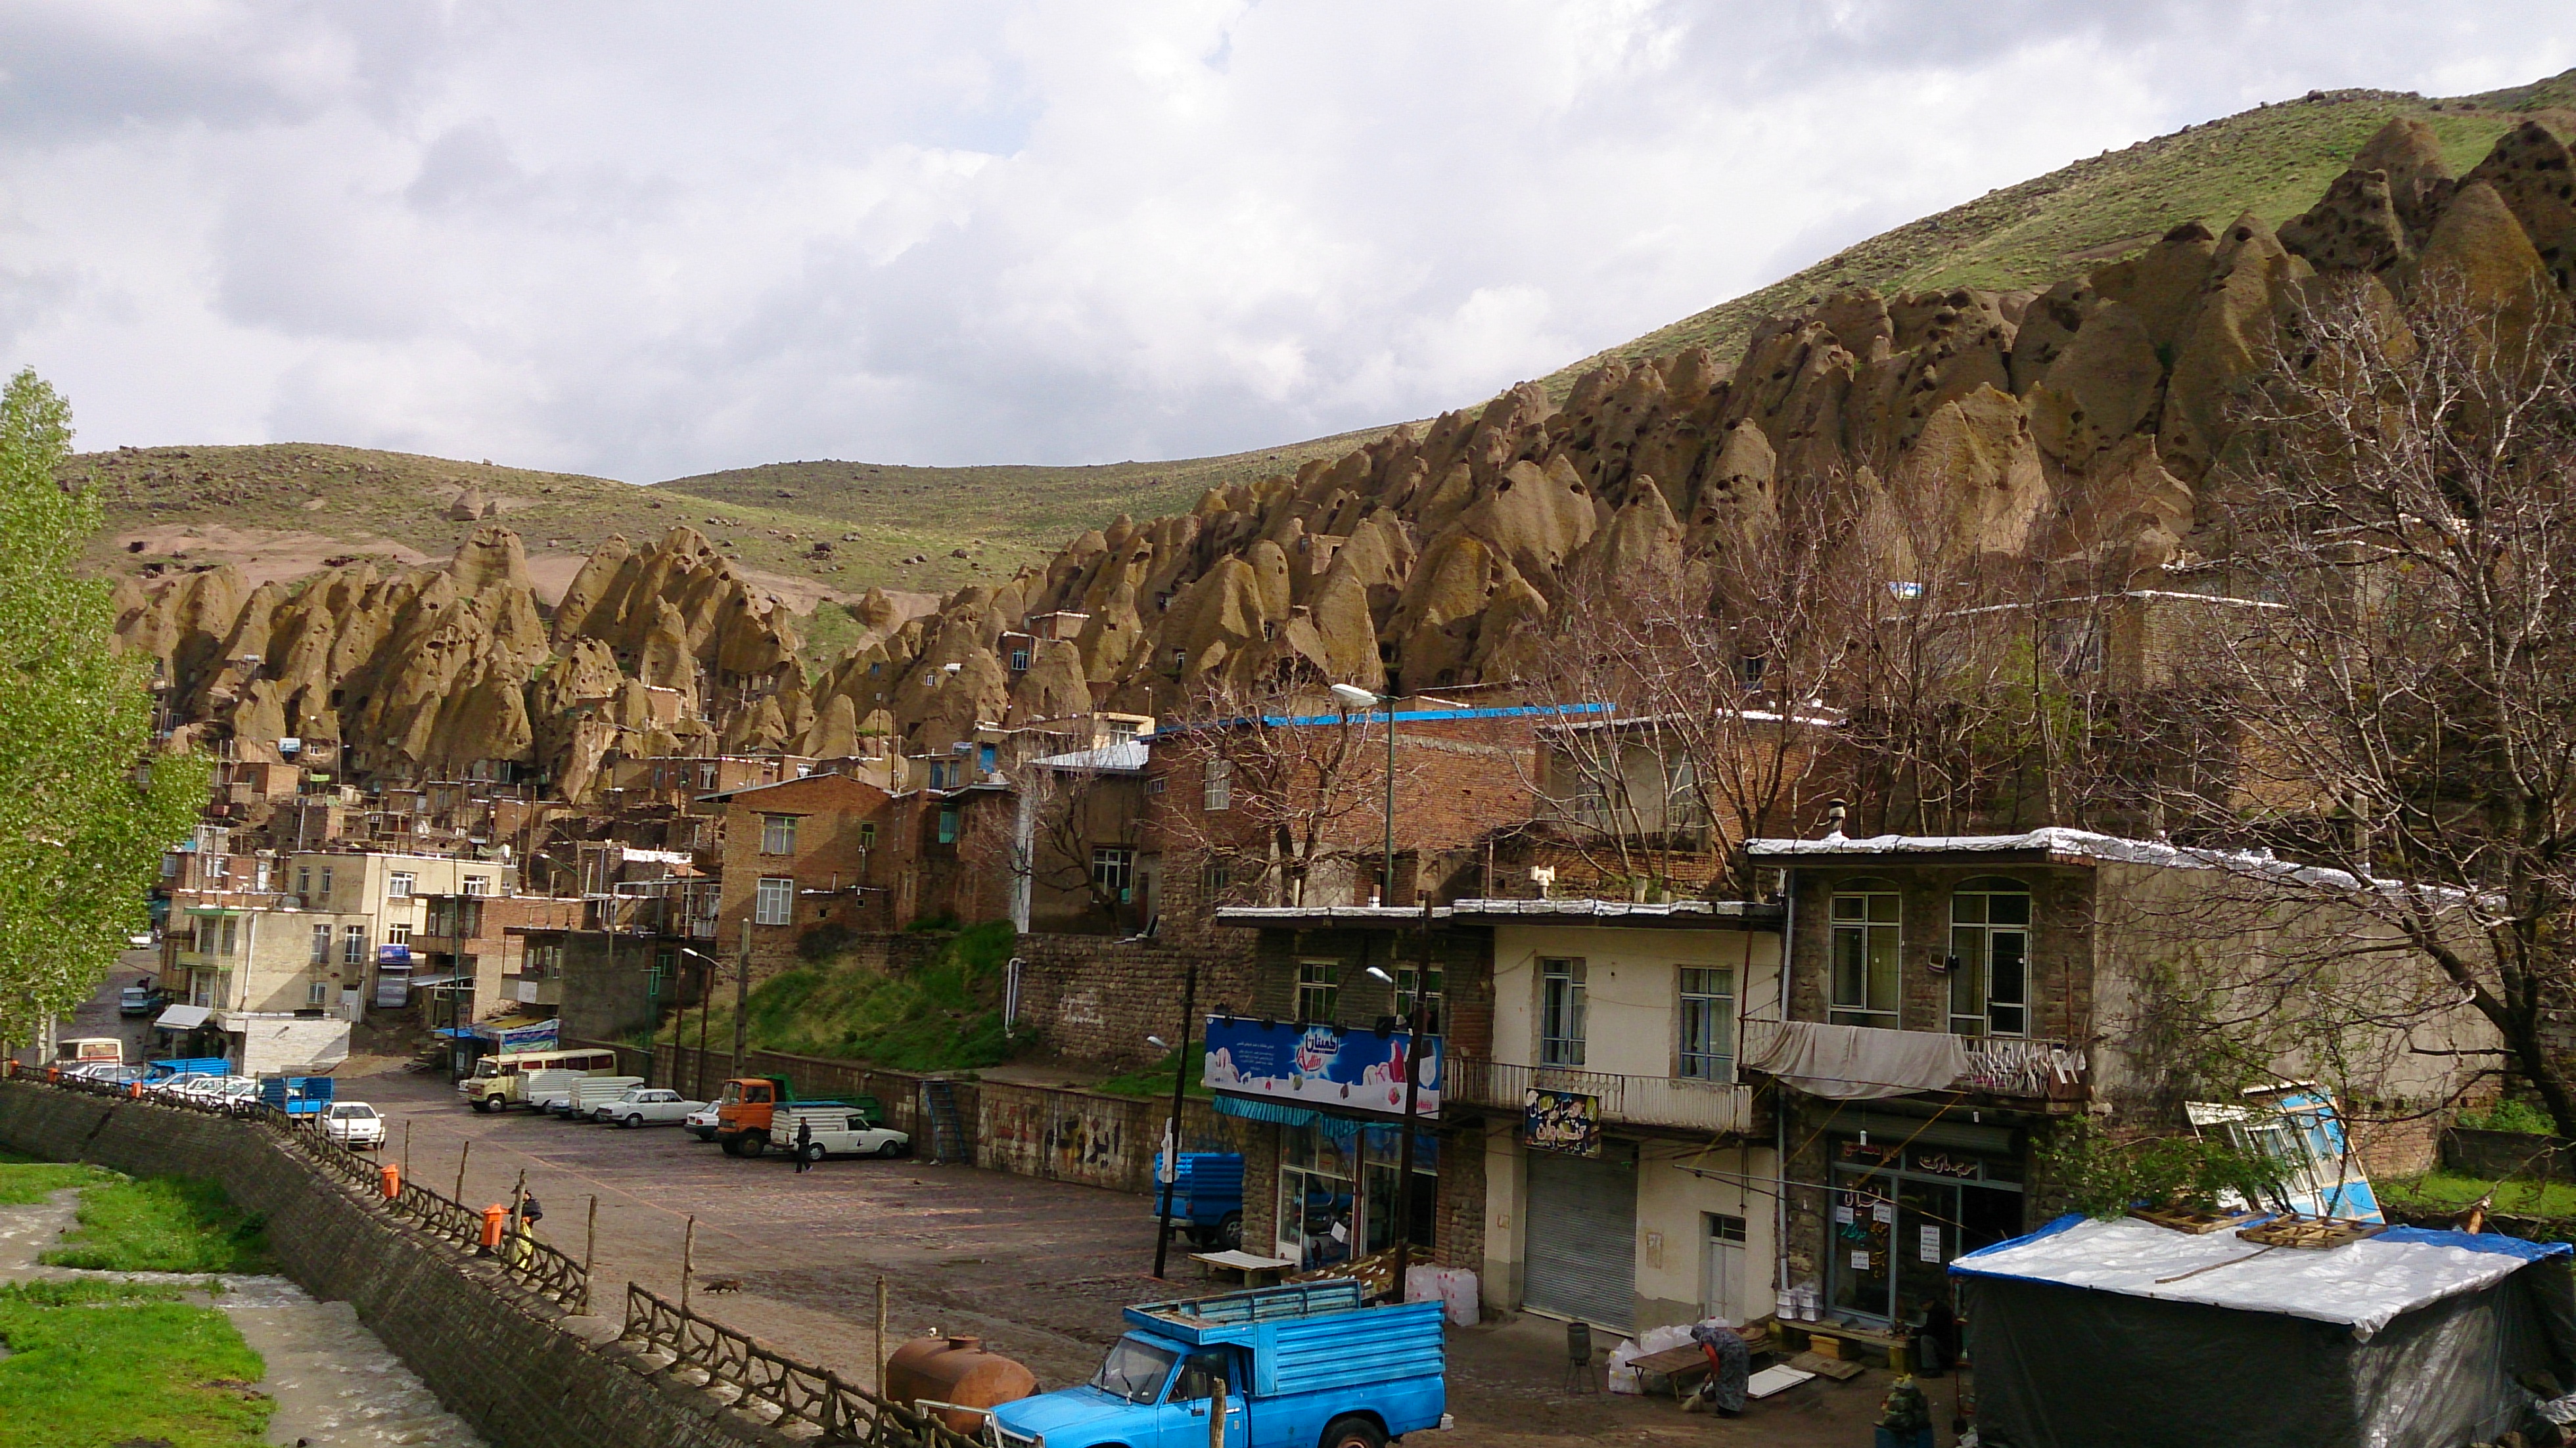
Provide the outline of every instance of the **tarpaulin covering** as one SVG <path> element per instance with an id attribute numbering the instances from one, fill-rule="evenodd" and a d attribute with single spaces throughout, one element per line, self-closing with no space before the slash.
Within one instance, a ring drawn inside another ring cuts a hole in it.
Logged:
<path id="1" fill-rule="evenodd" d="M 2404 1229 L 2332 1249 L 2260 1248 L 2225 1231 L 2196 1236 L 2133 1221 L 2091 1222 L 2069 1217 L 2035 1234 L 1957 1259 L 1984 1442 L 2022 1448 L 2146 1448 L 2193 1441 L 2239 1448 L 2383 1448 L 2467 1444 L 2537 1425 L 2538 1388 L 2576 1385 L 2576 1282 L 2567 1245 Z"/>
<path id="2" fill-rule="evenodd" d="M 1826 1099 L 1877 1099 L 1949 1088 L 1968 1072 L 1971 1064 L 1963 1038 L 1947 1032 L 1909 1031 L 1798 1021 L 1752 1020 L 1743 1022 L 1744 1066 L 1772 1075 L 1797 1090 Z"/>
<path id="3" fill-rule="evenodd" d="M 204 1025 L 211 1014 L 211 1009 L 203 1006 L 187 1005 L 173 1005 L 166 1008 L 154 1021 L 154 1027 L 162 1029 L 183 1030 L 194 1029 Z"/>

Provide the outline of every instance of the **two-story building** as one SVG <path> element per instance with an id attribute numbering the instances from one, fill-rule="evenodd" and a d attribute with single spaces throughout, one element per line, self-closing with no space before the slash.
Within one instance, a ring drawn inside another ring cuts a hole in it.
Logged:
<path id="1" fill-rule="evenodd" d="M 1781 874 L 1789 963 L 1784 985 L 1746 1015 L 1745 1065 L 1782 1086 L 1782 1283 L 1819 1289 L 1828 1312 L 1867 1323 L 1912 1319 L 1951 1291 L 1946 1265 L 1958 1256 L 2033 1229 L 2062 1209 L 2046 1177 L 2049 1146 L 2067 1120 L 2086 1113 L 2118 1132 L 2183 1126 L 2185 1097 L 2212 1089 L 2195 1054 L 2210 1033 L 2193 1000 L 2252 1024 L 2231 1049 L 2268 1052 L 2272 1080 L 2341 1084 L 2356 1170 L 2409 1171 L 2431 1166 L 2431 1134 L 2419 1124 L 2478 1077 L 2492 1057 L 2494 1033 L 2428 965 L 2416 964 L 2338 896 L 2351 882 L 2259 856 L 2232 856 L 2061 828 L 2016 835 L 1751 840 L 1747 858 Z"/>
<path id="2" fill-rule="evenodd" d="M 829 926 L 851 931 L 892 929 L 899 926 L 887 876 L 900 816 L 886 790 L 845 774 L 819 773 L 710 795 L 725 811 L 724 850 L 716 928 L 716 942 L 727 953 L 748 947 L 764 972 L 786 968 L 805 934 Z"/>

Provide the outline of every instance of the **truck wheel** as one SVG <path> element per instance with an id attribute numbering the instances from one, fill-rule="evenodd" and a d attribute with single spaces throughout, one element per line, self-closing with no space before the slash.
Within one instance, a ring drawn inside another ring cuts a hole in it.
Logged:
<path id="1" fill-rule="evenodd" d="M 818 1163 L 824 1160 L 826 1154 L 825 1149 L 820 1143 L 811 1143 L 804 1148 L 801 1154 L 806 1163 Z"/>
<path id="2" fill-rule="evenodd" d="M 1239 1250 L 1242 1245 L 1242 1220 L 1240 1212 L 1232 1212 L 1224 1217 L 1217 1230 L 1217 1243 L 1223 1250 Z"/>
<path id="3" fill-rule="evenodd" d="M 1320 1441 L 1320 1448 L 1386 1448 L 1387 1440 L 1383 1431 L 1370 1419 L 1357 1415 L 1348 1415 L 1334 1420 L 1328 1424 Z"/>
<path id="4" fill-rule="evenodd" d="M 737 1136 L 723 1138 L 720 1144 L 724 1153 L 729 1156 L 737 1157 L 741 1156 L 742 1137 Z"/>
<path id="5" fill-rule="evenodd" d="M 761 1156 L 769 1144 L 768 1134 L 764 1132 L 753 1131 L 744 1133 L 740 1139 L 742 1143 L 741 1155 L 754 1158 Z"/>

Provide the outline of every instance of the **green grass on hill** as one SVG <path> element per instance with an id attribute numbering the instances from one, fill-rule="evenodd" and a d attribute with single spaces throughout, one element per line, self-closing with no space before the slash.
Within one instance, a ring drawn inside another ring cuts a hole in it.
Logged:
<path id="1" fill-rule="evenodd" d="M 2565 129 L 2576 102 L 2576 71 L 2525 87 L 2450 102 L 2376 91 L 2340 91 L 2250 110 L 2088 159 L 1869 238 L 1791 276 L 1570 365 L 1546 380 L 1560 394 L 1600 359 L 1660 356 L 1695 344 L 1709 347 L 1721 361 L 1733 361 L 1758 322 L 1835 292 L 1869 286 L 1890 294 L 1964 286 L 2004 290 L 2041 287 L 2141 249 L 2175 226 L 2197 219 L 2215 231 L 2249 210 L 2275 225 L 2313 205 L 2373 133 L 2395 115 L 2419 116 L 2436 130 L 2455 174 L 2482 159 L 2497 137 L 2529 115 Z"/>
<path id="2" fill-rule="evenodd" d="M 0 1285 L 0 1336 L 9 1354 L 0 1360 L 0 1448 L 107 1448 L 127 1444 L 167 1444 L 171 1448 L 256 1448 L 264 1443 L 274 1402 L 253 1387 L 264 1375 L 264 1365 L 221 1311 L 182 1303 L 175 1288 L 132 1283 L 81 1281 Z"/>
<path id="3" fill-rule="evenodd" d="M 65 1246 L 44 1252 L 40 1260 L 50 1265 L 108 1271 L 191 1273 L 251 1273 L 271 1271 L 262 1218 L 237 1210 L 217 1184 L 178 1177 L 115 1181 L 91 1187 L 82 1194 L 77 1229 L 64 1237 Z"/>
<path id="4" fill-rule="evenodd" d="M 115 1174 L 93 1166 L 44 1162 L 6 1152 L 0 1152 L 0 1206 L 31 1205 L 42 1201 L 53 1192 L 69 1188 L 85 1187 L 116 1180 Z"/>
<path id="5" fill-rule="evenodd" d="M 974 926 L 951 938 L 929 964 L 908 973 L 886 974 L 842 958 L 832 958 L 770 978 L 751 990 L 746 1017 L 748 1042 L 755 1048 L 794 1054 L 856 1060 L 891 1069 L 924 1072 L 970 1070 L 998 1064 L 1009 1056 L 1012 1047 L 1003 1030 L 1001 1008 L 1006 966 L 1017 939 L 1007 920 Z M 707 1040 L 729 1042 L 733 1036 L 731 1000 L 719 994 L 707 1024 Z M 692 1014 L 668 1026 L 660 1039 L 694 1045 L 700 1025 Z"/>
<path id="6" fill-rule="evenodd" d="M 2377 1194 L 2390 1204 L 2438 1210 L 2462 1210 L 2493 1191 L 2491 1210 L 2499 1213 L 2576 1219 L 2576 1183 L 2512 1179 L 2501 1183 L 2448 1171 L 2437 1171 L 2414 1177 L 2388 1180 L 2376 1184 Z"/>

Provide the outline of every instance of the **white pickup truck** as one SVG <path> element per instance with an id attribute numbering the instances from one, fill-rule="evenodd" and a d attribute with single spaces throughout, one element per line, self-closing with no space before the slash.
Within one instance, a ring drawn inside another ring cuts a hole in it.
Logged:
<path id="1" fill-rule="evenodd" d="M 692 1113 L 704 1108 L 707 1103 L 685 1099 L 676 1090 L 637 1087 L 593 1108 L 592 1119 L 601 1122 L 611 1122 L 627 1128 L 680 1123 Z"/>
<path id="2" fill-rule="evenodd" d="M 631 1076 L 587 1076 L 573 1083 L 570 1095 L 564 1099 L 560 1112 L 566 1119 L 585 1122 L 596 1120 L 594 1113 L 598 1107 L 644 1084 L 642 1078 Z M 550 1105 L 546 1110 L 553 1112 L 559 1109 Z"/>
<path id="3" fill-rule="evenodd" d="M 801 1148 L 805 1161 L 818 1162 L 829 1156 L 901 1157 L 909 1152 L 909 1134 L 883 1125 L 871 1125 L 867 1116 L 851 1105 L 835 1103 L 781 1105 L 772 1119 L 773 1143 L 791 1155 L 798 1153 L 800 1137 L 806 1138 Z"/>

